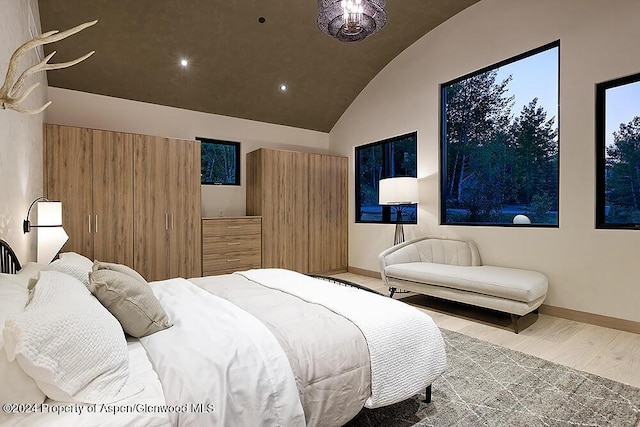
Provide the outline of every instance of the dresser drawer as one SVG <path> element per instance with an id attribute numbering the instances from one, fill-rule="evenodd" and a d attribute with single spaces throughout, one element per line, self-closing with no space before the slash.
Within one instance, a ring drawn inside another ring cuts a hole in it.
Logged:
<path id="1" fill-rule="evenodd" d="M 224 256 L 229 253 L 242 253 L 252 251 L 261 251 L 261 242 L 260 235 L 239 235 L 237 236 L 211 236 L 203 238 L 203 256 L 206 257 L 207 255 L 218 256 Z"/>
<path id="2" fill-rule="evenodd" d="M 203 238 L 219 236 L 240 235 L 261 235 L 261 218 L 230 218 L 228 219 L 215 219 L 203 220 Z"/>
<path id="3" fill-rule="evenodd" d="M 261 267 L 261 255 L 258 251 L 257 253 L 245 254 L 234 256 L 234 254 L 227 254 L 227 256 L 222 257 L 218 256 L 212 257 L 205 257 L 203 261 L 203 276 L 226 274 L 237 271 L 241 271 Z"/>

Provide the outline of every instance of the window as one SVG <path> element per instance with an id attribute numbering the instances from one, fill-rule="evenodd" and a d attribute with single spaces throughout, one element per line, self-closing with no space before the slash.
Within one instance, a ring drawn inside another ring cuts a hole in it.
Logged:
<path id="1" fill-rule="evenodd" d="M 226 185 L 240 185 L 240 144 L 236 142 L 223 141 L 204 138 L 195 138 L 201 142 L 201 184 Z"/>
<path id="2" fill-rule="evenodd" d="M 441 223 L 467 225 L 502 225 L 513 224 L 516 215 L 525 215 L 534 226 L 558 227 L 558 190 L 559 186 L 558 153 L 559 55 L 559 41 L 539 48 L 441 85 Z"/>
<path id="3" fill-rule="evenodd" d="M 596 228 L 640 229 L 640 74 L 629 76 L 596 85 L 596 144 L 597 150 L 596 163 L 597 167 Z"/>
<path id="4" fill-rule="evenodd" d="M 379 179 L 394 177 L 417 177 L 417 132 L 406 134 L 355 148 L 356 186 L 356 222 L 371 223 L 396 223 L 396 212 L 389 206 L 383 206 L 378 204 Z M 417 224 L 417 209 L 415 205 L 403 207 L 401 223 L 406 224 Z"/>

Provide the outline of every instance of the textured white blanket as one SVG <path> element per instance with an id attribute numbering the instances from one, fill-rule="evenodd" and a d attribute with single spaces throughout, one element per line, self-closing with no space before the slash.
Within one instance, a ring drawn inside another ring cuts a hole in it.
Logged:
<path id="1" fill-rule="evenodd" d="M 399 402 L 416 394 L 432 383 L 446 368 L 446 356 L 443 338 L 438 328 L 429 316 L 410 306 L 398 301 L 356 289 L 340 286 L 288 270 L 278 269 L 261 269 L 236 273 L 264 286 L 294 295 L 308 302 L 320 304 L 350 320 L 362 331 L 369 349 L 371 364 L 371 396 L 364 405 L 369 408 L 375 408 Z"/>

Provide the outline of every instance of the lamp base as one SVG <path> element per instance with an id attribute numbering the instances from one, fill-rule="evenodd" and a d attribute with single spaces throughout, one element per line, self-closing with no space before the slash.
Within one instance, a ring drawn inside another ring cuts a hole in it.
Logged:
<path id="1" fill-rule="evenodd" d="M 397 245 L 404 242 L 404 236 L 403 225 L 399 223 L 397 223 L 395 229 L 394 241 L 394 245 Z"/>

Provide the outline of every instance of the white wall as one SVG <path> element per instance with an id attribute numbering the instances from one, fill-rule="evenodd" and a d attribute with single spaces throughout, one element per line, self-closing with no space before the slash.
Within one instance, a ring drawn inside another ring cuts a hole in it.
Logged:
<path id="1" fill-rule="evenodd" d="M 393 60 L 363 91 L 330 132 L 330 147 L 349 158 L 353 177 L 353 147 L 413 131 L 418 131 L 418 176 L 420 180 L 419 225 L 404 227 L 408 237 L 427 234 L 451 235 L 474 239 L 478 243 L 484 263 L 535 269 L 546 273 L 550 281 L 548 305 L 640 322 L 640 283 L 638 272 L 638 255 L 640 248 L 640 233 L 636 231 L 595 230 L 595 155 L 594 128 L 595 84 L 640 71 L 640 57 L 638 53 L 640 2 L 636 0 L 482 0 L 449 20 L 423 37 Z M 439 226 L 439 84 L 558 39 L 560 43 L 560 227 L 556 229 L 446 226 Z M 379 271 L 377 255 L 393 241 L 393 225 L 354 224 L 354 182 L 350 181 L 350 266 L 373 271 Z"/>
<path id="2" fill-rule="evenodd" d="M 25 235 L 22 230 L 22 222 L 32 200 L 42 195 L 42 128 L 43 114 L 31 115 L 0 109 L 0 237 L 11 245 L 22 263 L 35 260 L 35 231 Z M 0 0 L 0 80 L 4 80 L 11 54 L 22 44 L 31 39 L 30 24 L 34 33 L 39 33 L 39 15 L 36 0 L 23 1 L 7 0 Z M 23 104 L 28 108 L 37 108 L 45 103 L 46 87 L 46 77 L 43 72 L 29 78 L 25 87 L 37 82 L 41 84 Z M 29 51 L 20 62 L 21 67 L 20 72 L 27 67 L 38 62 L 35 51 Z"/>
<path id="3" fill-rule="evenodd" d="M 245 153 L 263 147 L 318 152 L 327 152 L 329 147 L 329 134 L 320 132 L 212 114 L 203 113 L 75 91 L 53 87 L 49 87 L 48 94 L 53 103 L 46 112 L 45 123 L 66 125 L 187 139 L 202 137 L 241 142 L 241 186 L 202 186 L 202 202 L 203 216 L 218 216 L 219 209 L 223 209 L 224 216 L 244 215 L 246 203 L 245 198 Z"/>

